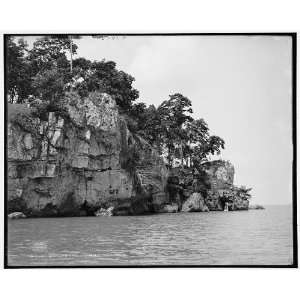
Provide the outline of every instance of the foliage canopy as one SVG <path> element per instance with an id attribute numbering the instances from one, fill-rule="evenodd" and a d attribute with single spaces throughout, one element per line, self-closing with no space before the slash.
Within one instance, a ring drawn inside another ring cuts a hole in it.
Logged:
<path id="1" fill-rule="evenodd" d="M 7 57 L 6 63 L 7 69 L 7 82 L 8 102 L 13 103 L 24 103 L 30 99 L 37 99 L 44 104 L 39 106 L 40 116 L 48 111 L 60 111 L 60 103 L 69 91 L 77 97 L 85 98 L 95 91 L 108 93 L 115 99 L 120 111 L 127 121 L 127 125 L 132 132 L 141 136 L 154 146 L 166 156 L 168 164 L 171 167 L 176 159 L 180 161 L 182 166 L 198 166 L 212 155 L 219 154 L 225 143 L 223 139 L 217 136 L 210 135 L 208 126 L 203 119 L 193 119 L 192 100 L 179 93 L 172 94 L 156 108 L 153 104 L 149 106 L 142 102 L 136 102 L 140 93 L 133 87 L 134 77 L 116 68 L 116 63 L 112 61 L 91 61 L 81 57 L 73 59 L 73 55 L 77 53 L 78 46 L 73 42 L 81 36 L 58 35 L 38 38 L 30 49 L 23 39 L 15 40 L 12 36 L 8 36 L 6 41 Z M 102 39 L 109 37 L 100 35 L 95 37 Z"/>

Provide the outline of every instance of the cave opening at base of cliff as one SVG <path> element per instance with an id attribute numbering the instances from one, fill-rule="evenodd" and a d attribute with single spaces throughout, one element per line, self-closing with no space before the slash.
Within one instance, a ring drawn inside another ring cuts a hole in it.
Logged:
<path id="1" fill-rule="evenodd" d="M 92 205 L 86 200 L 80 205 L 80 211 L 85 213 L 86 216 L 95 216 L 95 212 L 101 207 L 96 207 Z"/>
<path id="2" fill-rule="evenodd" d="M 225 197 L 220 197 L 219 204 L 220 202 L 221 210 L 224 211 L 228 211 L 226 210 L 231 211 L 232 209 L 232 201 Z"/>
<path id="3" fill-rule="evenodd" d="M 80 210 L 80 206 L 77 204 L 76 199 L 74 192 L 69 192 L 64 196 L 61 204 L 59 207 L 59 216 L 68 216 L 72 217 L 76 216 L 80 216 L 82 215 L 82 211 Z"/>

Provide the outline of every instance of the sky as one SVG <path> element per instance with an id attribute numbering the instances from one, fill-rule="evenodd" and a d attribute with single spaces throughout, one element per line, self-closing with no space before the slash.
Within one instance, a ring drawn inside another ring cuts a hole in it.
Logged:
<path id="1" fill-rule="evenodd" d="M 140 91 L 140 101 L 157 106 L 163 101 L 168 99 L 168 94 L 181 93 L 192 101 L 194 118 L 204 118 L 210 129 L 210 133 L 222 137 L 225 141 L 225 148 L 219 158 L 231 161 L 235 168 L 235 184 L 252 187 L 252 203 L 269 204 L 292 204 L 292 94 L 291 57 L 292 42 L 290 37 L 251 36 L 128 36 L 104 40 L 85 37 L 74 41 L 78 46 L 77 57 L 84 57 L 93 60 L 114 60 L 117 64 L 117 68 L 130 74 L 135 78 L 134 87 Z"/>

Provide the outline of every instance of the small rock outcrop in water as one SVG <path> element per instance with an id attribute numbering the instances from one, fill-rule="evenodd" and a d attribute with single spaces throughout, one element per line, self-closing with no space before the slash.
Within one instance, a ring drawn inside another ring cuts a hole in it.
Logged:
<path id="1" fill-rule="evenodd" d="M 250 209 L 254 210 L 265 209 L 265 207 L 261 205 L 255 204 L 257 205 L 250 205 L 249 208 Z"/>
<path id="2" fill-rule="evenodd" d="M 182 206 L 181 211 L 187 212 L 200 211 L 223 211 L 226 205 L 229 211 L 236 210 L 248 210 L 250 197 L 249 190 L 251 190 L 244 187 L 238 187 L 234 186 L 234 166 L 228 161 L 217 160 L 203 163 L 200 169 L 187 168 L 183 169 L 180 168 L 172 170 L 171 180 L 167 187 L 169 190 L 169 197 L 178 201 Z"/>
<path id="3" fill-rule="evenodd" d="M 26 216 L 21 212 L 13 212 L 15 213 L 10 213 L 8 216 L 9 219 L 17 219 L 26 218 Z"/>
<path id="4" fill-rule="evenodd" d="M 114 100 L 108 94 L 94 93 L 93 97 L 82 100 L 71 96 L 63 101 L 64 116 L 53 112 L 48 113 L 44 119 L 34 118 L 24 124 L 17 119 L 10 120 L 8 126 L 8 213 L 17 214 L 31 217 L 82 216 L 116 216 L 154 213 L 193 212 L 201 212 L 213 210 L 224 210 L 226 202 L 229 210 L 248 210 L 250 196 L 247 188 L 238 188 L 233 185 L 234 169 L 231 163 L 219 160 L 203 163 L 200 168 L 180 168 L 168 170 L 159 154 L 149 143 L 139 136 L 130 132 L 125 120 L 119 112 Z"/>

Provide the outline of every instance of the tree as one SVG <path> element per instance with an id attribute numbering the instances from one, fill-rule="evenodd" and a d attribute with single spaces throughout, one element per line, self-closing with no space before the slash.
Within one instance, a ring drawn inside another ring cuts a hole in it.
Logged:
<path id="1" fill-rule="evenodd" d="M 169 100 L 163 102 L 158 108 L 161 113 L 165 118 L 165 120 L 173 120 L 173 125 L 181 126 L 187 121 L 191 121 L 192 117 L 187 114 L 191 114 L 193 111 L 191 105 L 192 107 L 191 101 L 186 97 L 181 94 L 177 93 L 169 96 Z"/>
<path id="2" fill-rule="evenodd" d="M 177 93 L 169 96 L 169 100 L 165 101 L 159 106 L 158 110 L 161 120 L 161 128 L 162 134 L 165 140 L 165 146 L 167 150 L 167 157 L 169 166 L 172 166 L 173 161 L 176 156 L 175 150 L 179 147 L 180 148 L 179 153 L 180 153 L 181 161 L 183 161 L 183 147 L 186 138 L 184 125 L 193 120 L 193 118 L 189 114 L 193 113 L 192 108 L 191 101 L 186 97 L 181 94 Z"/>
<path id="3" fill-rule="evenodd" d="M 73 77 L 82 79 L 75 84 L 75 89 L 77 89 L 81 96 L 86 97 L 89 92 L 96 91 L 108 93 L 113 97 L 121 110 L 128 113 L 132 107 L 133 102 L 138 98 L 139 92 L 132 87 L 133 82 L 135 79 L 130 75 L 122 71 L 117 70 L 115 62 L 102 60 L 101 62 L 96 61 L 92 62 L 83 58 L 78 58 L 73 61 Z"/>
<path id="4" fill-rule="evenodd" d="M 33 86 L 35 89 L 36 93 L 39 98 L 49 102 L 54 103 L 60 100 L 62 97 L 64 93 L 64 82 L 62 77 L 57 68 L 54 67 L 48 70 L 43 70 L 38 73 L 33 79 Z"/>
<path id="5" fill-rule="evenodd" d="M 7 77 L 7 81 L 8 101 L 12 103 L 12 102 L 21 103 L 26 99 L 31 92 L 31 87 L 30 66 L 25 56 L 28 51 L 27 45 L 23 39 L 19 39 L 16 44 L 14 38 L 9 36 L 6 41 L 7 57 L 6 65 Z"/>
<path id="6" fill-rule="evenodd" d="M 8 38 L 8 81 L 9 101 L 23 102 L 30 94 L 39 95 L 41 92 L 36 90 L 37 84 L 33 85 L 34 80 L 41 81 L 41 74 L 48 74 L 47 70 L 51 70 L 55 69 L 60 80 L 62 79 L 66 87 L 75 88 L 82 97 L 86 97 L 89 93 L 94 91 L 105 92 L 111 95 L 116 101 L 121 111 L 129 114 L 132 105 L 139 95 L 138 91 L 132 87 L 134 79 L 132 76 L 122 71 L 117 70 L 115 62 L 102 60 L 92 62 L 84 58 L 80 58 L 73 60 L 73 54 L 76 54 L 77 46 L 73 40 L 80 38 L 80 36 L 66 35 L 51 36 L 41 37 L 35 41 L 31 50 L 27 50 L 27 45 L 21 41 L 16 44 L 12 38 Z M 102 36 L 97 36 L 97 38 L 108 38 L 109 36 L 104 35 Z M 71 60 L 66 57 L 69 51 Z M 50 78 L 45 78 L 46 82 Z"/>
<path id="7" fill-rule="evenodd" d="M 82 37 L 79 35 L 61 35 L 58 37 L 63 38 L 69 41 L 69 45 L 70 61 L 70 72 L 72 75 L 73 69 L 73 54 L 75 54 L 77 49 L 78 48 L 76 44 L 74 44 L 73 40 L 75 39 L 79 39 Z"/>
<path id="8" fill-rule="evenodd" d="M 71 51 L 72 55 L 76 53 L 77 46 L 66 36 L 49 36 L 40 38 L 35 41 L 31 50 L 29 50 L 27 45 L 22 38 L 16 43 L 13 37 L 9 36 L 7 39 L 7 81 L 9 102 L 13 102 L 22 103 L 30 95 L 35 95 L 39 93 L 33 84 L 35 76 L 38 76 L 40 81 L 42 73 L 47 74 L 47 70 L 55 69 L 60 79 L 62 78 L 65 84 L 71 81 L 70 64 L 66 56 L 66 52 Z"/>
<path id="9" fill-rule="evenodd" d="M 28 59 L 31 65 L 31 78 L 42 72 L 49 69 L 56 68 L 57 70 L 62 76 L 64 83 L 72 82 L 72 75 L 70 71 L 70 62 L 67 58 L 66 53 L 71 51 L 72 55 L 76 53 L 77 45 L 72 42 L 68 36 L 48 36 L 40 38 L 34 42 L 33 47 L 29 52 Z"/>
<path id="10" fill-rule="evenodd" d="M 128 128 L 133 133 L 138 133 L 141 135 L 143 135 L 144 124 L 146 115 L 145 114 L 147 107 L 145 103 L 141 102 L 132 105 L 131 109 L 129 110 L 127 114 L 125 114 Z"/>
<path id="11" fill-rule="evenodd" d="M 219 154 L 224 147 L 224 140 L 217 136 L 210 136 L 208 126 L 203 119 L 193 119 L 191 115 L 193 111 L 191 100 L 179 93 L 171 94 L 168 100 L 162 102 L 157 108 L 153 105 L 148 106 L 142 102 L 135 103 L 140 93 L 133 87 L 134 77 L 116 68 L 116 63 L 112 61 L 91 61 L 84 58 L 73 59 L 72 55 L 76 53 L 77 47 L 73 40 L 81 37 L 70 35 L 57 35 L 39 38 L 33 45 L 32 49 L 28 50 L 27 44 L 22 40 L 15 42 L 11 36 L 7 38 L 7 75 L 9 101 L 22 103 L 29 95 L 33 95 L 40 99 L 42 103 L 36 111 L 42 110 L 45 116 L 47 111 L 59 111 L 61 101 L 64 97 L 66 91 L 71 91 L 83 98 L 94 92 L 100 93 L 104 92 L 110 94 L 115 100 L 121 113 L 127 121 L 128 127 L 132 132 L 140 135 L 148 141 L 162 153 L 166 151 L 169 166 L 171 167 L 175 158 L 180 159 L 182 166 L 192 163 L 199 166 L 212 155 Z M 115 38 L 108 35 L 95 35 L 96 39 Z M 71 61 L 66 58 L 69 51 Z"/>
<path id="12" fill-rule="evenodd" d="M 33 115 L 43 120 L 48 120 L 48 112 L 55 112 L 62 117 L 66 117 L 67 113 L 64 106 L 65 86 L 63 78 L 61 74 L 57 68 L 53 67 L 52 69 L 40 71 L 33 79 L 33 86 L 35 90 L 35 94 L 38 99 L 37 99 L 30 104 L 33 109 Z"/>
<path id="13" fill-rule="evenodd" d="M 148 107 L 143 102 L 137 105 L 133 105 L 133 110 L 132 117 L 137 121 L 138 133 L 163 152 L 166 152 L 169 167 L 171 167 L 175 158 L 180 159 L 182 168 L 185 164 L 189 166 L 192 164 L 196 166 L 200 166 L 202 162 L 206 161 L 209 155 L 220 154 L 221 149 L 224 149 L 224 140 L 217 136 L 210 136 L 207 123 L 202 119 L 193 119 L 191 115 L 192 111 L 192 105 L 190 100 L 181 94 L 177 93 L 169 96 L 169 100 L 165 101 L 156 109 L 153 105 Z"/>
<path id="14" fill-rule="evenodd" d="M 209 138 L 205 141 L 201 143 L 198 143 L 193 149 L 192 153 L 192 157 L 193 165 L 198 166 L 200 166 L 202 162 L 206 161 L 208 156 L 208 155 L 212 155 L 216 154 L 219 155 L 221 151 L 221 149 L 224 149 L 225 143 L 223 139 L 217 136 L 209 136 Z"/>
<path id="15" fill-rule="evenodd" d="M 66 52 L 71 50 L 71 40 L 66 36 L 47 36 L 38 39 L 33 43 L 33 47 L 29 55 L 29 59 L 34 62 L 39 71 L 55 64 L 60 57 L 60 60 L 63 56 L 66 60 Z M 77 46 L 72 41 L 72 54 L 76 54 Z"/>
<path id="16" fill-rule="evenodd" d="M 147 105 L 145 103 L 141 102 L 133 104 L 131 109 L 129 113 L 130 113 L 130 116 L 134 118 L 139 123 L 141 127 L 143 126 L 144 116 L 147 110 Z"/>
<path id="17" fill-rule="evenodd" d="M 183 155 L 188 165 L 189 166 L 192 160 L 192 156 L 194 151 L 195 146 L 200 145 L 206 144 L 209 138 L 209 129 L 207 123 L 203 120 L 205 119 L 197 119 L 187 123 L 185 130 L 186 143 L 185 144 L 183 150 Z"/>
<path id="18" fill-rule="evenodd" d="M 161 152 L 164 144 L 164 131 L 162 127 L 162 118 L 158 109 L 156 109 L 154 105 L 150 105 L 149 107 L 145 109 L 144 113 L 141 115 L 139 125 L 139 129 L 138 133 L 140 134 Z"/>

